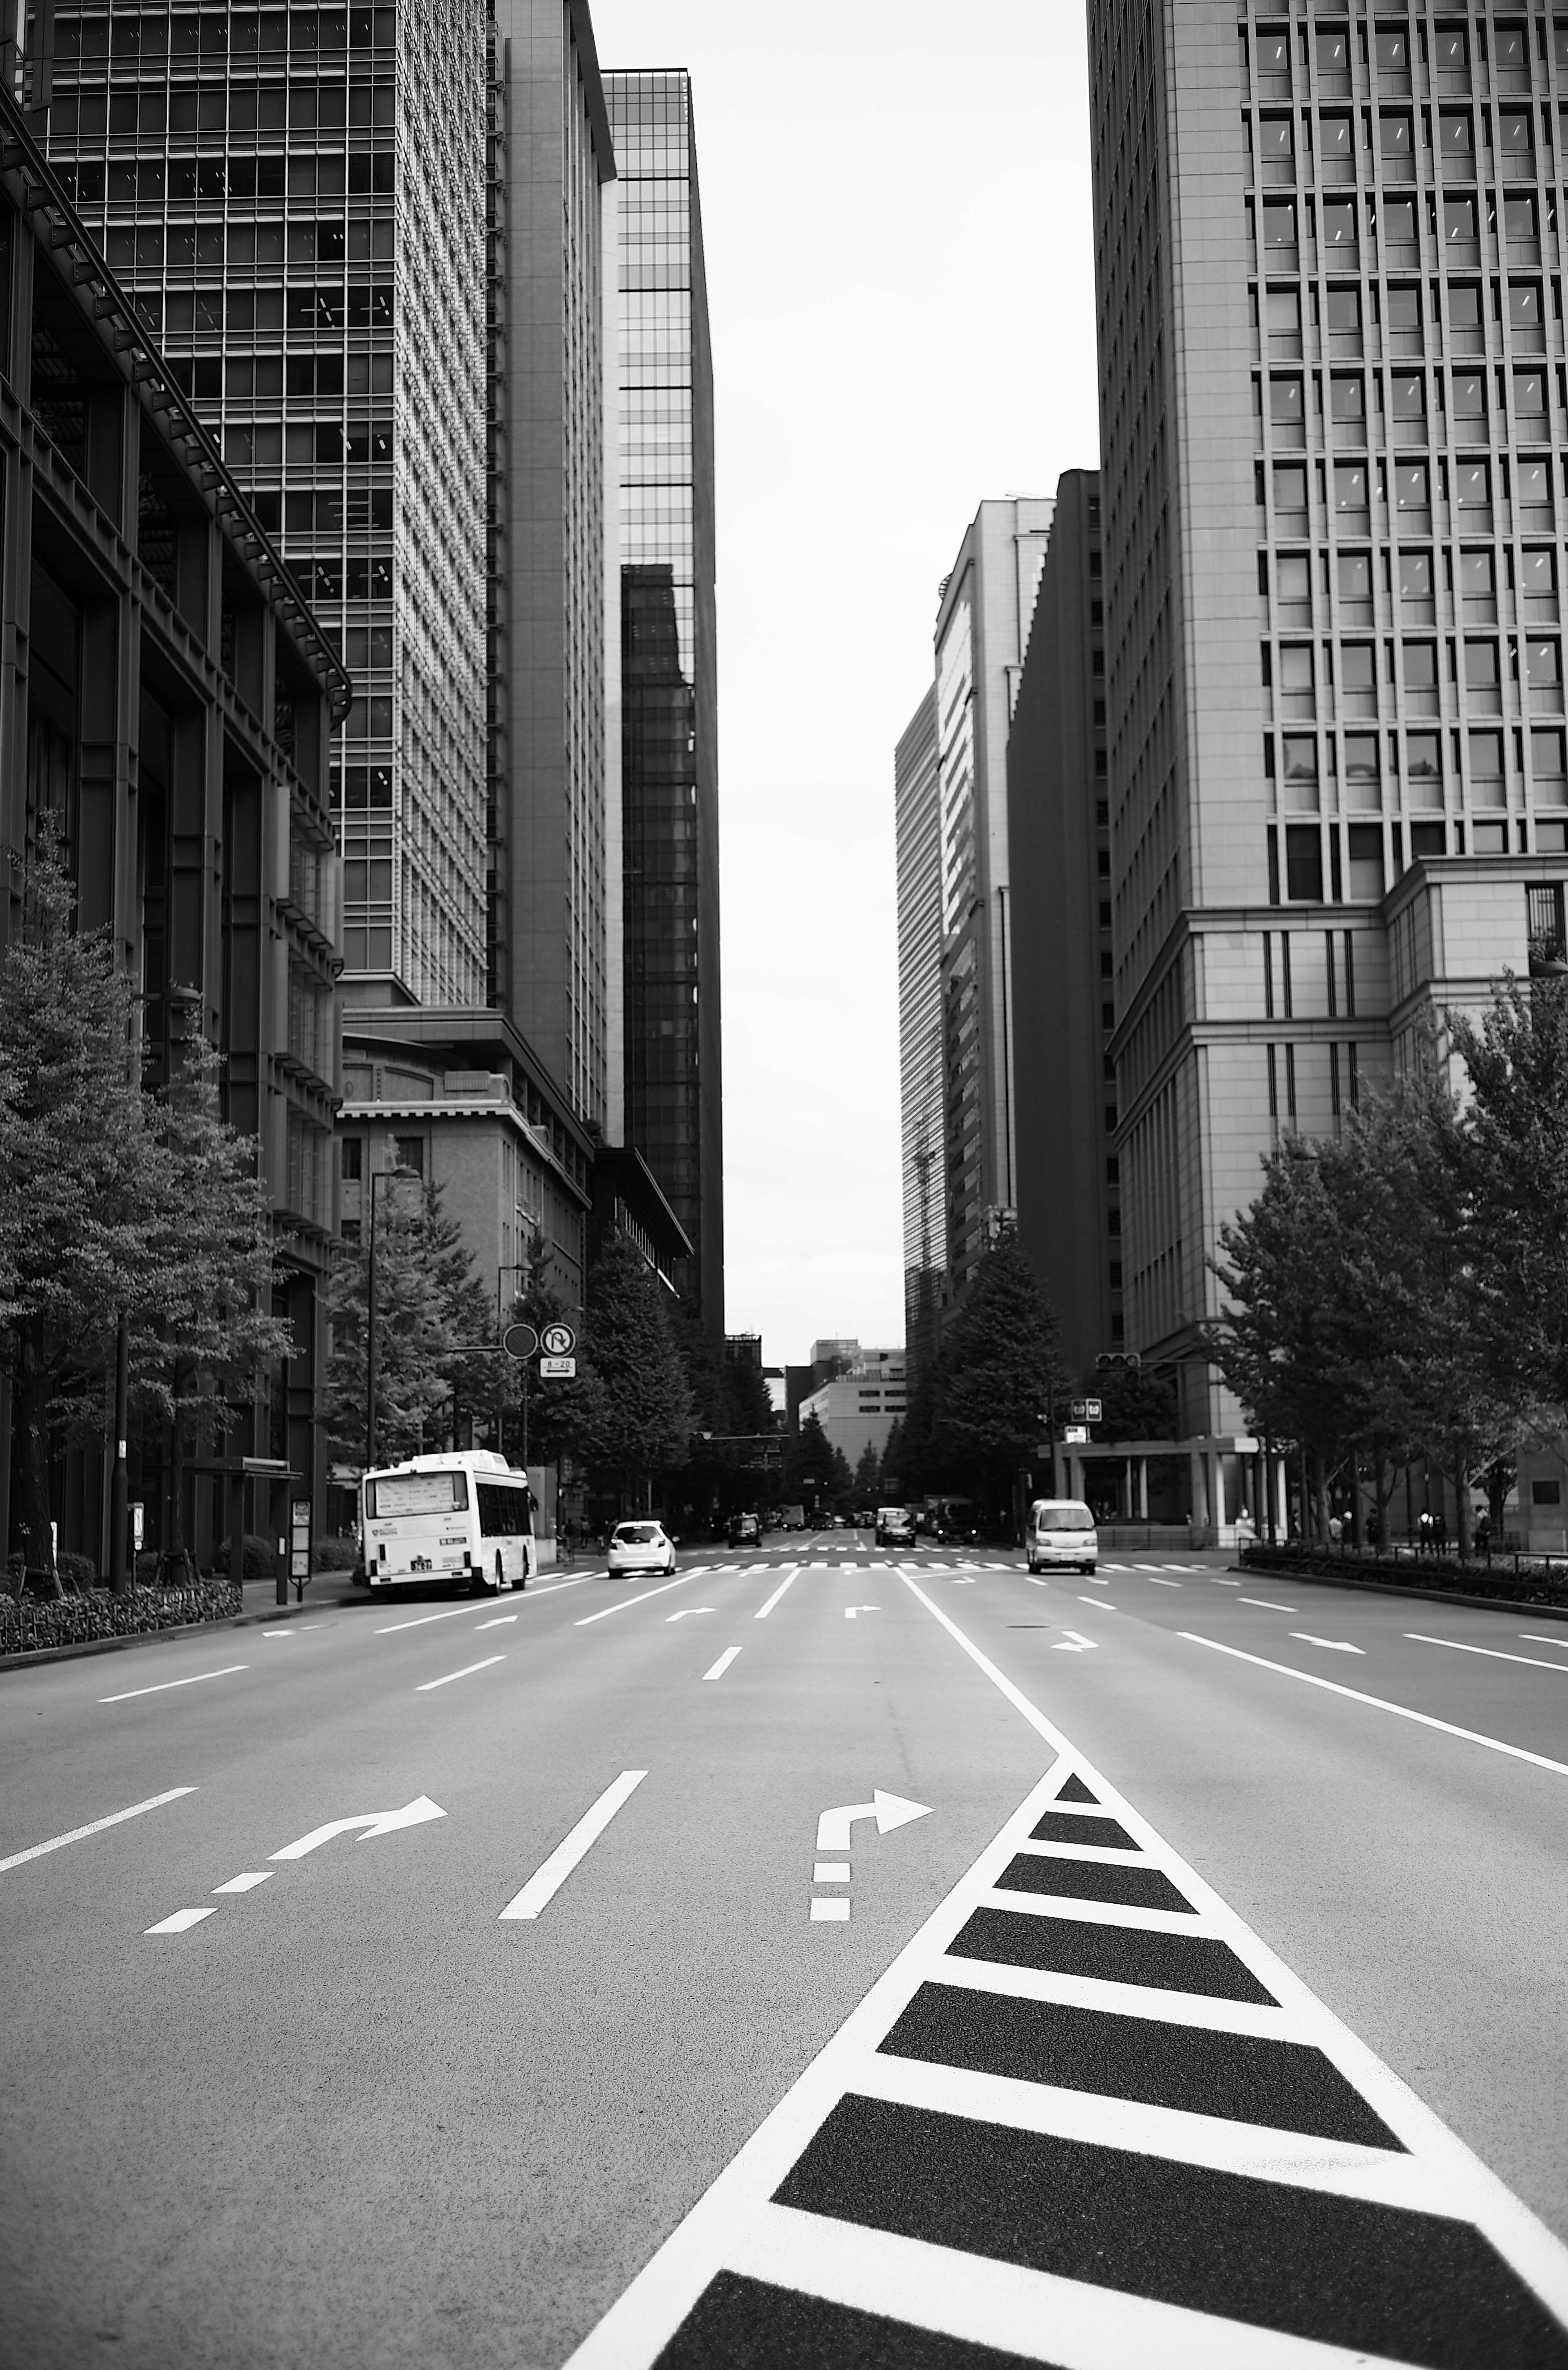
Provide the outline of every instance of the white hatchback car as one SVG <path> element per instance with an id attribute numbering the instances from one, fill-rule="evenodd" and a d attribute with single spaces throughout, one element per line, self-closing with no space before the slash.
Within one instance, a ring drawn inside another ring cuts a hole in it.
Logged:
<path id="1" fill-rule="evenodd" d="M 1040 1500 L 1031 1505 L 1025 1541 L 1028 1568 L 1032 1574 L 1049 1568 L 1077 1568 L 1087 1574 L 1094 1574 L 1098 1553 L 1098 1538 L 1094 1517 L 1088 1506 L 1078 1501 Z"/>
<path id="2" fill-rule="evenodd" d="M 623 1521 L 612 1531 L 608 1547 L 608 1570 L 611 1576 L 652 1571 L 673 1573 L 676 1567 L 675 1547 L 657 1520 Z"/>

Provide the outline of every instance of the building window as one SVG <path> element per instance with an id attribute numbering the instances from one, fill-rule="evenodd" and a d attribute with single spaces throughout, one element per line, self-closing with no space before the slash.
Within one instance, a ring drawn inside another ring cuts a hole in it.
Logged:
<path id="1" fill-rule="evenodd" d="M 1556 1506 L 1562 1503 L 1561 1482 L 1554 1478 L 1533 1478 L 1531 1484 L 1531 1501 L 1533 1505 Z"/>
<path id="2" fill-rule="evenodd" d="M 422 1136 L 398 1136 L 394 1139 L 394 1149 L 397 1165 L 421 1178 L 425 1175 L 425 1143 Z"/>
<path id="3" fill-rule="evenodd" d="M 359 1181 L 363 1175 L 363 1139 L 358 1136 L 346 1136 L 341 1139 L 341 1177 L 348 1181 Z"/>
<path id="4" fill-rule="evenodd" d="M 1322 902 L 1322 858 L 1320 833 L 1317 825 L 1287 825 L 1286 831 L 1286 899 L 1300 902 Z"/>
<path id="5" fill-rule="evenodd" d="M 358 1220 L 343 1220 L 341 1227 L 341 1238 L 347 1243 L 358 1245 L 362 1239 L 362 1222 Z"/>

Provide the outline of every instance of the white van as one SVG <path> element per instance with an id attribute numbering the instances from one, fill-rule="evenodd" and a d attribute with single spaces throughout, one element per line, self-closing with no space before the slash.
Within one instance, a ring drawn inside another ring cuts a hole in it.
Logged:
<path id="1" fill-rule="evenodd" d="M 1031 1504 L 1025 1543 L 1029 1571 L 1033 1574 L 1044 1568 L 1077 1569 L 1093 1575 L 1098 1555 L 1098 1539 L 1094 1518 L 1088 1506 L 1078 1501 L 1039 1500 Z"/>

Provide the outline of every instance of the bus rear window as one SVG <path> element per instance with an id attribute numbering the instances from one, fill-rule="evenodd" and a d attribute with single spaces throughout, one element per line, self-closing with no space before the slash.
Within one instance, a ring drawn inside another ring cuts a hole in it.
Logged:
<path id="1" fill-rule="evenodd" d="M 480 1534 L 485 1536 L 525 1536 L 531 1533 L 530 1491 L 521 1483 L 511 1485 L 478 1481 L 476 1485 Z"/>
<path id="2" fill-rule="evenodd" d="M 388 1477 L 366 1482 L 367 1517 L 386 1518 L 467 1509 L 467 1477 L 457 1470 Z"/>

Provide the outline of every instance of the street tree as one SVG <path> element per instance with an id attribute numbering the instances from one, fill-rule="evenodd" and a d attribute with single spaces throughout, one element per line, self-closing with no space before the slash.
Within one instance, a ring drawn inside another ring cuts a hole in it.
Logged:
<path id="1" fill-rule="evenodd" d="M 690 1386 L 675 1335 L 670 1294 L 634 1245 L 617 1230 L 609 1233 L 588 1280 L 581 1349 L 601 1395 L 584 1410 L 578 1452 L 602 1483 L 614 1489 L 622 1498 L 644 1499 L 653 1475 L 684 1466 L 689 1451 L 693 1408 Z"/>
<path id="2" fill-rule="evenodd" d="M 1049 1405 L 1064 1406 L 1072 1384 L 1059 1348 L 1060 1322 L 1016 1238 L 1006 1234 L 979 1260 L 966 1297 L 946 1331 L 932 1381 L 931 1446 L 942 1482 L 986 1499 L 994 1518 L 1009 1511 L 1018 1473 L 1034 1460 Z"/>
<path id="3" fill-rule="evenodd" d="M 855 1468 L 854 1486 L 859 1505 L 874 1505 L 881 1484 L 882 1456 L 874 1444 L 869 1441 Z"/>
<path id="4" fill-rule="evenodd" d="M 451 1367 L 456 1344 L 489 1333 L 489 1320 L 466 1302 L 460 1276 L 454 1276 L 436 1191 L 394 1180 L 377 1203 L 375 1234 L 376 1350 L 375 1455 L 380 1463 L 393 1463 L 446 1444 L 451 1440 L 454 1395 Z M 324 1412 L 333 1455 L 358 1467 L 364 1462 L 367 1440 L 367 1357 L 370 1245 L 364 1241 L 341 1248 L 329 1287 L 329 1311 L 332 1336 Z"/>

